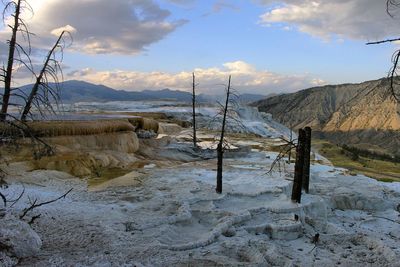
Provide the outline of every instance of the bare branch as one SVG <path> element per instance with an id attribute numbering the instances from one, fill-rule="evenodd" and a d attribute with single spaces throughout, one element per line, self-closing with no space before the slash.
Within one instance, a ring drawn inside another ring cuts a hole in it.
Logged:
<path id="1" fill-rule="evenodd" d="M 9 206 L 12 207 L 23 197 L 23 196 L 25 192 L 25 188 L 23 185 L 23 189 L 21 193 L 17 199 L 8 201 L 8 202 L 13 203 Z"/>
<path id="2" fill-rule="evenodd" d="M 394 16 L 393 11 L 399 8 L 400 6 L 400 1 L 396 0 L 387 0 L 386 3 L 386 10 L 387 14 L 393 18 Z"/>
<path id="3" fill-rule="evenodd" d="M 395 84 L 394 79 L 395 81 L 396 72 L 398 68 L 398 66 L 400 55 L 400 50 L 399 50 L 395 52 L 392 58 L 392 61 L 393 65 L 389 73 L 390 83 L 390 91 L 393 98 L 397 101 L 399 101 L 399 97 L 397 95 L 394 86 Z"/>
<path id="4" fill-rule="evenodd" d="M 22 214 L 21 214 L 19 218 L 22 219 L 31 211 L 35 209 L 36 208 L 53 203 L 61 199 L 66 197 L 73 189 L 71 187 L 71 189 L 66 192 L 66 193 L 59 197 L 55 199 L 49 201 L 43 202 L 36 204 L 37 203 L 37 199 L 34 200 L 29 207 L 24 209 Z"/>
<path id="5" fill-rule="evenodd" d="M 267 172 L 267 174 L 272 174 L 273 170 L 277 164 L 280 167 L 281 162 L 292 150 L 293 149 L 297 147 L 297 145 L 293 142 L 295 141 L 291 141 L 289 142 L 288 142 L 284 145 L 282 147 L 277 156 L 272 163 L 270 168 Z"/>
<path id="6" fill-rule="evenodd" d="M 392 39 L 389 39 L 383 40 L 372 42 L 367 42 L 366 45 L 374 45 L 378 44 L 387 43 L 393 42 L 400 41 L 400 38 L 396 38 Z"/>

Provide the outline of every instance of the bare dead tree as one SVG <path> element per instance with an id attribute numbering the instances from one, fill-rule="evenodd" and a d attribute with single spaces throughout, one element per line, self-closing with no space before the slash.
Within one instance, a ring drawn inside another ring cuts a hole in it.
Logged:
<path id="1" fill-rule="evenodd" d="M 197 141 L 196 130 L 197 132 L 196 125 L 196 91 L 195 93 L 196 85 L 195 78 L 195 74 L 193 71 L 192 76 L 192 115 L 193 133 L 193 144 L 194 148 L 197 148 Z"/>
<path id="2" fill-rule="evenodd" d="M 60 62 L 56 57 L 57 50 L 60 50 L 62 60 L 62 53 L 65 46 L 64 36 L 69 32 L 62 32 L 58 38 L 56 43 L 49 52 L 45 60 L 44 66 L 37 77 L 34 73 L 30 56 L 31 49 L 30 40 L 31 33 L 22 18 L 22 12 L 27 11 L 33 14 L 32 8 L 26 0 L 2 0 L 5 6 L 3 10 L 3 21 L 6 21 L 5 17 L 9 13 L 15 23 L 8 25 L 11 29 L 11 37 L 8 42 L 9 52 L 7 63 L 7 68 L 3 67 L 2 70 L 3 75 L 1 77 L 6 89 L 2 95 L 2 110 L 0 114 L 0 145 L 3 151 L 6 146 L 10 147 L 19 148 L 19 139 L 30 138 L 33 149 L 33 156 L 37 159 L 45 155 L 49 155 L 53 154 L 53 150 L 49 145 L 39 138 L 29 125 L 24 122 L 29 111 L 33 105 L 38 106 L 50 106 L 50 98 L 57 99 L 59 95 L 49 87 L 49 80 L 53 80 L 58 86 L 58 75 L 61 71 Z M 15 63 L 26 67 L 37 79 L 30 96 L 27 96 L 23 91 L 18 88 L 12 88 L 12 81 Z M 26 103 L 22 116 L 23 120 L 19 120 L 17 116 L 7 113 L 10 102 L 10 96 L 16 96 L 22 98 Z M 27 42 L 26 49 L 17 41 L 19 35 Z M 40 87 L 44 87 L 44 93 L 39 95 L 37 91 Z M 16 93 L 19 89 L 22 93 Z M 4 159 L 0 153 L 0 159 Z M 3 173 L 0 167 L 0 173 Z M 39 112 L 42 109 L 38 108 Z"/>
<path id="3" fill-rule="evenodd" d="M 6 25 L 11 28 L 11 38 L 7 41 L 9 50 L 8 51 L 7 66 L 1 68 L 1 79 L 4 83 L 4 90 L 2 97 L 0 116 L 0 121 L 3 121 L 7 119 L 7 114 L 10 103 L 10 99 L 13 91 L 12 84 L 12 80 L 15 63 L 25 66 L 31 73 L 33 70 L 30 55 L 30 36 L 32 35 L 21 16 L 22 11 L 27 9 L 33 12 L 31 6 L 24 0 L 14 0 L 5 2 L 5 7 L 3 10 L 3 21 L 5 21 L 6 14 L 11 8 L 12 12 L 13 22 L 12 26 L 11 24 Z M 28 48 L 26 49 L 18 43 L 18 33 L 21 33 L 23 38 L 27 40 L 28 44 Z"/>
<path id="4" fill-rule="evenodd" d="M 31 51 L 30 40 L 31 33 L 22 18 L 22 12 L 27 11 L 34 13 L 28 2 L 24 0 L 2 0 L 4 7 L 2 15 L 3 22 L 6 22 L 6 16 L 11 16 L 13 23 L 7 25 L 11 30 L 11 38 L 7 41 L 8 45 L 8 51 L 7 66 L 3 66 L 1 69 L 0 81 L 4 83 L 4 92 L 0 94 L 1 98 L 0 125 L 0 164 L 8 164 L 8 163 L 2 152 L 8 151 L 12 153 L 13 149 L 17 150 L 21 144 L 20 140 L 27 138 L 31 139 L 31 146 L 34 158 L 38 159 L 44 156 L 53 154 L 53 149 L 36 135 L 29 125 L 21 121 L 15 116 L 8 112 L 9 105 L 15 105 L 9 101 L 13 95 L 25 99 L 24 92 L 18 93 L 19 88 L 13 88 L 13 75 L 16 69 L 19 69 L 21 66 L 26 68 L 32 73 L 34 73 L 30 56 Z M 4 179 L 7 174 L 1 166 L 0 169 L 0 183 L 1 189 L 6 183 Z M 17 41 L 21 37 L 28 43 L 25 48 Z M 6 205 L 8 201 L 2 193 L 0 197 Z"/>
<path id="5" fill-rule="evenodd" d="M 32 8 L 26 0 L 2 0 L 5 6 L 3 10 L 3 21 L 6 22 L 7 15 L 13 18 L 13 24 L 8 26 L 11 30 L 11 38 L 7 41 L 9 50 L 8 53 L 7 66 L 3 66 L 0 70 L 0 81 L 4 82 L 4 92 L 0 94 L 1 98 L 0 122 L 6 120 L 9 115 L 8 110 L 11 105 L 21 106 L 10 102 L 13 97 L 21 100 L 25 103 L 21 110 L 22 113 L 20 118 L 25 121 L 34 106 L 43 118 L 45 110 L 55 114 L 53 103 L 58 108 L 59 98 L 59 76 L 62 76 L 61 62 L 64 48 L 66 47 L 66 43 L 64 39 L 67 34 L 71 37 L 68 32 L 63 31 L 58 38 L 56 43 L 48 53 L 45 59 L 44 64 L 38 75 L 35 74 L 30 56 L 31 50 L 31 45 L 30 40 L 32 34 L 22 18 L 22 12 L 27 10 L 33 14 Z M 15 71 L 21 68 L 22 66 L 35 76 L 35 83 L 30 93 L 18 88 L 13 88 L 13 75 Z M 18 41 L 22 36 L 27 44 L 21 45 Z M 61 55 L 60 59 L 55 55 Z"/>
<path id="6" fill-rule="evenodd" d="M 2 106 L 0 114 L 0 120 L 2 121 L 6 119 L 9 103 L 11 92 L 11 84 L 13 69 L 14 62 L 15 52 L 17 41 L 17 33 L 19 28 L 20 22 L 21 4 L 21 0 L 19 0 L 16 2 L 12 1 L 7 4 L 5 10 L 9 7 L 14 6 L 15 10 L 14 16 L 14 26 L 9 25 L 12 30 L 12 34 L 11 38 L 9 42 L 9 51 L 8 56 L 7 67 L 4 71 L 4 86 L 5 84 L 2 102 Z M 4 17 L 4 11 L 3 14 Z"/>
<path id="7" fill-rule="evenodd" d="M 60 61 L 56 59 L 56 53 L 59 48 L 62 55 L 65 44 L 64 37 L 69 32 L 62 31 L 53 47 L 49 51 L 42 68 L 39 74 L 36 78 L 36 81 L 32 88 L 30 94 L 27 99 L 21 115 L 21 121 L 26 121 L 28 114 L 30 114 L 32 106 L 36 99 L 36 107 L 41 114 L 42 112 L 42 107 L 49 109 L 52 112 L 54 112 L 52 104 L 53 99 L 56 105 L 58 105 L 59 99 L 58 84 L 59 86 L 58 77 L 58 73 L 62 73 Z M 49 84 L 49 78 L 56 83 L 54 83 L 54 87 Z M 39 94 L 39 89 L 42 89 L 42 94 Z"/>
<path id="8" fill-rule="evenodd" d="M 0 164 L 8 164 L 2 152 L 13 149 L 17 150 L 21 145 L 20 141 L 27 138 L 31 139 L 32 154 L 35 159 L 39 159 L 44 156 L 48 156 L 54 153 L 53 148 L 41 139 L 37 135 L 25 121 L 27 116 L 30 112 L 32 106 L 36 106 L 40 113 L 42 107 L 52 110 L 50 99 L 58 100 L 58 92 L 51 88 L 48 81 L 53 80 L 58 87 L 58 76 L 61 71 L 60 61 L 56 59 L 56 50 L 61 50 L 61 56 L 66 43 L 63 38 L 67 32 L 62 32 L 54 45 L 47 55 L 42 69 L 37 77 L 34 73 L 30 56 L 31 49 L 30 42 L 30 33 L 26 25 L 21 16 L 23 10 L 28 9 L 33 13 L 32 9 L 26 0 L 2 0 L 5 6 L 3 13 L 3 22 L 7 13 L 10 11 L 14 22 L 7 26 L 11 28 L 11 39 L 7 41 L 9 50 L 8 52 L 7 65 L 0 68 L 0 81 L 4 83 L 4 92 L 0 95 L 1 99 L 0 124 Z M 36 82 L 29 96 L 24 92 L 18 88 L 12 88 L 13 72 L 21 66 L 26 67 L 36 78 Z M 16 199 L 10 199 L 2 192 L 8 185 L 4 179 L 7 174 L 0 165 L 0 200 L 6 206 L 12 207 L 21 199 L 25 192 L 25 187 Z M 21 118 L 22 120 L 8 112 L 9 105 L 14 105 L 9 101 L 12 96 L 20 97 L 26 101 Z M 72 189 L 59 197 L 50 201 L 40 202 L 36 199 L 30 203 L 30 206 L 24 209 L 20 217 L 21 220 L 29 213 L 38 207 L 52 203 L 66 197 Z M 18 36 L 19 32 L 28 44 L 27 49 L 18 43 Z M 32 217 L 29 223 L 33 223 L 41 214 Z M 43 94 L 38 94 L 39 88 L 43 88 Z"/>
<path id="9" fill-rule="evenodd" d="M 223 161 L 225 134 L 225 129 L 230 98 L 231 88 L 231 76 L 229 76 L 228 84 L 226 90 L 226 99 L 225 104 L 223 108 L 223 116 L 219 142 L 217 146 L 217 179 L 216 192 L 220 194 L 222 193 L 222 179 L 223 165 Z"/>

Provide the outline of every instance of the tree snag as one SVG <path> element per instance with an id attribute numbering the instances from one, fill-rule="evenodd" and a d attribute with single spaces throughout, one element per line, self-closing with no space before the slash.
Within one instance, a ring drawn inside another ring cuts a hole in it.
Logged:
<path id="1" fill-rule="evenodd" d="M 12 34 L 9 43 L 9 49 L 7 65 L 4 76 L 4 92 L 2 101 L 2 105 L 0 115 L 0 121 L 6 120 L 11 92 L 11 84 L 12 78 L 13 68 L 15 53 L 17 42 L 17 33 L 19 29 L 20 23 L 21 4 L 21 0 L 18 0 L 17 3 L 13 2 L 7 3 L 6 9 L 8 5 L 15 5 L 15 11 L 13 16 L 14 18 L 14 22 L 13 26 L 10 26 L 12 30 Z"/>
<path id="2" fill-rule="evenodd" d="M 304 165 L 302 182 L 303 188 L 307 194 L 309 193 L 309 189 L 310 171 L 310 163 L 311 143 L 311 131 L 312 131 L 310 127 L 307 127 L 303 130 L 305 130 L 305 136 L 304 155 Z"/>
<path id="3" fill-rule="evenodd" d="M 49 63 L 52 59 L 51 58 L 53 55 L 57 47 L 60 47 L 60 43 L 63 37 L 66 32 L 62 31 L 56 42 L 49 52 L 44 63 L 43 67 L 40 72 L 38 76 L 36 77 L 36 81 L 31 91 L 29 96 L 26 101 L 21 117 L 21 121 L 26 121 L 27 117 L 28 113 L 29 114 L 32 107 L 33 102 L 37 95 L 40 87 L 41 84 L 42 86 L 42 81 L 44 77 L 48 71 L 52 72 L 57 71 L 53 68 L 51 66 L 49 71 Z M 56 76 L 56 73 L 51 73 L 51 75 L 55 74 Z M 58 96 L 54 96 L 55 98 Z"/>
<path id="4" fill-rule="evenodd" d="M 224 142 L 225 131 L 226 121 L 229 103 L 231 87 L 231 76 L 229 76 L 228 84 L 226 92 L 226 100 L 223 112 L 223 118 L 222 122 L 221 131 L 219 142 L 217 148 L 217 179 L 216 192 L 220 194 L 222 193 L 222 178 L 223 164 Z"/>
<path id="5" fill-rule="evenodd" d="M 196 96 L 195 89 L 196 85 L 195 80 L 195 74 L 193 71 L 192 76 L 192 114 L 193 134 L 193 144 L 194 148 L 197 148 L 197 144 L 196 127 Z"/>
<path id="6" fill-rule="evenodd" d="M 295 202 L 300 203 L 301 201 L 301 197 L 302 183 L 304 167 L 304 159 L 305 137 L 305 130 L 303 129 L 299 129 L 298 143 L 296 151 L 296 158 L 295 167 L 294 180 L 293 184 L 291 200 Z"/>

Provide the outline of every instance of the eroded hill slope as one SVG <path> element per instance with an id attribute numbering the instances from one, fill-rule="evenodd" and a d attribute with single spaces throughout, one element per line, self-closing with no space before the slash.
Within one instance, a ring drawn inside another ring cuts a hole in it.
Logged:
<path id="1" fill-rule="evenodd" d="M 374 146 L 380 146 L 393 153 L 399 153 L 400 135 L 400 106 L 388 92 L 389 84 L 388 78 L 356 84 L 330 85 L 303 90 L 292 94 L 281 95 L 270 98 L 254 103 L 261 111 L 271 113 L 276 120 L 294 129 L 300 128 L 306 126 L 310 126 L 317 132 L 322 133 L 323 137 L 342 143 L 361 144 L 368 144 Z"/>

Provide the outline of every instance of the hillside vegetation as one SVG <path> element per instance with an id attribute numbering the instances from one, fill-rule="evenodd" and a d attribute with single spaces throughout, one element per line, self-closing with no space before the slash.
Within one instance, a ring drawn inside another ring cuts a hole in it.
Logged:
<path id="1" fill-rule="evenodd" d="M 373 156 L 361 155 L 357 153 L 351 152 L 353 151 L 331 143 L 325 140 L 315 139 L 313 142 L 313 147 L 322 155 L 330 160 L 334 166 L 345 168 L 349 170 L 351 175 L 362 174 L 375 179 L 386 182 L 400 181 L 400 163 L 393 160 L 383 159 L 385 158 L 379 159 Z"/>

